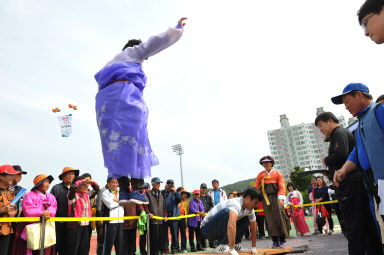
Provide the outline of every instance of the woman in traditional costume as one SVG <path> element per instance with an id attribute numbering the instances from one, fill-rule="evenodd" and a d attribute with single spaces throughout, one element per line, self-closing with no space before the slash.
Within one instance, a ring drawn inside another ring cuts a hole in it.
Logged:
<path id="1" fill-rule="evenodd" d="M 150 38 L 145 42 L 138 40 L 129 40 L 122 52 L 118 54 L 110 61 L 95 76 L 99 91 L 96 96 L 96 106 L 97 122 L 100 134 L 105 167 L 108 169 L 108 175 L 119 180 L 120 194 L 119 198 L 121 205 L 130 201 L 149 203 L 143 191 L 144 179 L 151 176 L 151 167 L 159 163 L 151 148 L 147 132 L 148 110 L 143 98 L 143 91 L 146 85 L 146 76 L 142 67 L 143 61 L 176 43 L 182 37 L 185 18 L 181 18 L 175 28 L 170 28 L 165 32 Z M 128 189 L 131 181 L 133 192 Z"/>
<path id="2" fill-rule="evenodd" d="M 22 205 L 22 216 L 29 217 L 44 217 L 47 221 L 50 217 L 54 217 L 56 215 L 57 207 L 57 202 L 55 196 L 47 192 L 54 178 L 50 175 L 41 174 L 36 176 L 33 182 L 34 186 L 31 191 L 26 194 L 23 200 Z M 40 254 L 40 250 L 32 250 L 27 248 L 26 231 L 26 225 L 30 224 L 35 222 L 21 222 L 17 225 L 15 238 L 12 251 L 12 255 L 26 255 Z M 54 245 L 53 245 L 44 249 L 44 255 L 52 255 L 56 254 Z"/>
<path id="3" fill-rule="evenodd" d="M 285 238 L 289 236 L 290 223 L 286 213 L 284 210 L 284 204 L 286 191 L 283 176 L 282 174 L 273 168 L 274 160 L 271 156 L 265 156 L 260 159 L 260 163 L 266 169 L 258 174 L 258 175 L 254 186 L 262 192 L 264 198 L 262 202 L 269 235 L 272 239 L 273 243 L 272 248 L 284 247 L 286 242 Z"/>
<path id="4" fill-rule="evenodd" d="M 294 216 L 297 229 L 297 230 L 301 235 L 310 236 L 310 231 L 305 219 L 304 211 L 302 207 L 295 207 L 293 208 L 294 212 Z M 287 197 L 289 202 L 293 205 L 303 205 L 303 198 L 300 192 L 295 189 L 294 185 L 291 182 L 287 184 L 287 188 L 289 192 L 288 196 Z"/>

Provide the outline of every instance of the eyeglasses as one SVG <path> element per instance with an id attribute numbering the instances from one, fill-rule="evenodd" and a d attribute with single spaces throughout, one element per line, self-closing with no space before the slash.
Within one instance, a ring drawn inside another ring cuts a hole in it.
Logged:
<path id="1" fill-rule="evenodd" d="M 364 31 L 366 31 L 368 22 L 370 18 L 374 15 L 376 14 L 374 13 L 371 14 L 362 21 L 362 27 Z"/>

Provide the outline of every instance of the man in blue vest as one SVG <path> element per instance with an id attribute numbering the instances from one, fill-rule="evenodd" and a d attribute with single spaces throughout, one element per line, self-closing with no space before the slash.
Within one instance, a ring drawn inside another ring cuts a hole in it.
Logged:
<path id="1" fill-rule="evenodd" d="M 333 104 L 344 104 L 347 110 L 355 117 L 359 117 L 359 124 L 355 134 L 355 139 L 356 145 L 345 164 L 339 170 L 335 172 L 334 179 L 334 183 L 338 186 L 341 181 L 350 173 L 358 169 L 362 170 L 364 182 L 367 189 L 368 197 L 368 205 L 361 201 L 370 212 L 372 217 L 365 217 L 361 220 L 365 220 L 367 228 L 363 230 L 369 237 L 370 244 L 368 246 L 371 251 L 367 251 L 367 254 L 384 254 L 381 245 L 381 237 L 380 228 L 376 214 L 375 202 L 378 202 L 377 195 L 377 184 L 379 179 L 384 179 L 384 105 L 374 103 L 367 86 L 361 83 L 350 83 L 344 89 L 341 95 L 332 98 Z"/>

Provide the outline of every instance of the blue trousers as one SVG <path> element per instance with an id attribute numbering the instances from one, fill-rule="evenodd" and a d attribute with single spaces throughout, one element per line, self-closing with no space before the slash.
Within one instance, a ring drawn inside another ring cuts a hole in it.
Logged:
<path id="1" fill-rule="evenodd" d="M 219 244 L 228 244 L 228 240 L 227 231 L 229 216 L 229 209 L 225 208 L 214 215 L 202 228 L 202 235 L 206 238 L 210 240 L 217 240 Z M 235 243 L 237 244 L 241 242 L 242 238 L 247 230 L 249 226 L 249 220 L 247 216 L 237 221 L 236 226 L 236 234 Z"/>

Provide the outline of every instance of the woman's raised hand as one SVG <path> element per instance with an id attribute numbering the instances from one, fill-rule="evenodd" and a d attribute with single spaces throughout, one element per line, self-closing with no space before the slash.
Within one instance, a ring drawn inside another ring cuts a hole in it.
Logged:
<path id="1" fill-rule="evenodd" d="M 184 17 L 182 18 L 178 21 L 178 25 L 182 26 L 183 27 L 187 24 L 184 23 L 185 19 L 186 21 L 187 19 L 188 18 Z"/>

